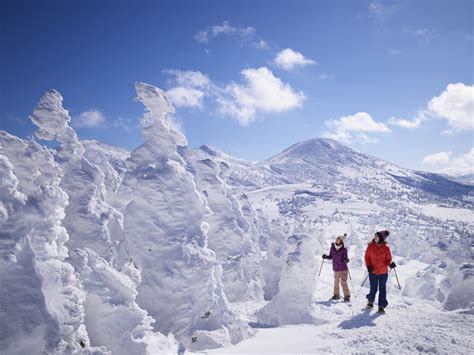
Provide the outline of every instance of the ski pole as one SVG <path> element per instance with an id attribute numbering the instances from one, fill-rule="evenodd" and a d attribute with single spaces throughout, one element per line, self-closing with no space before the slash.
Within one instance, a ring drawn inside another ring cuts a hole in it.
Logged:
<path id="1" fill-rule="evenodd" d="M 325 259 L 322 260 L 324 261 L 322 261 L 318 275 L 318 279 L 321 273 L 322 269 Z"/>
<path id="2" fill-rule="evenodd" d="M 400 290 L 401 290 L 401 286 L 399 282 L 398 276 L 394 267 L 393 270 L 395 274 L 397 282 L 398 285 Z"/>
<path id="3" fill-rule="evenodd" d="M 358 298 L 356 296 L 355 290 L 352 279 L 349 268 L 348 269 L 348 273 L 351 285 L 354 292 L 354 298 Z"/>
<path id="4" fill-rule="evenodd" d="M 322 269 L 322 268 L 324 264 L 325 259 L 323 259 L 323 262 L 322 260 L 321 265 L 318 275 L 315 285 L 315 290 L 317 289 L 317 285 L 319 280 Z"/>
<path id="5" fill-rule="evenodd" d="M 368 277 L 369 275 L 369 273 L 367 273 L 367 274 L 358 291 L 357 294 L 359 294 Z"/>

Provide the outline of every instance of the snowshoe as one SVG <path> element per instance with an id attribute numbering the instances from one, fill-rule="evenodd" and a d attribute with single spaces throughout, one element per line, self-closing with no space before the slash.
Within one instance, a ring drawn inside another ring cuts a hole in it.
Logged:
<path id="1" fill-rule="evenodd" d="M 344 300 L 343 298 L 344 302 L 350 302 L 350 296 L 344 296 Z"/>
<path id="2" fill-rule="evenodd" d="M 339 300 L 340 298 L 340 296 L 339 295 L 335 295 L 329 300 Z"/>
<path id="3" fill-rule="evenodd" d="M 384 314 L 385 312 L 384 307 L 378 307 L 378 309 L 377 313 Z"/>
<path id="4" fill-rule="evenodd" d="M 367 305 L 367 309 L 368 308 L 372 309 L 373 307 L 373 302 L 371 302 L 369 301 Z"/>

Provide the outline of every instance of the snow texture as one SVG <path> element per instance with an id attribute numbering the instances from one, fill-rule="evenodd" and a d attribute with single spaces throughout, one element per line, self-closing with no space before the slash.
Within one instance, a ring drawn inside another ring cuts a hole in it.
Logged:
<path id="1" fill-rule="evenodd" d="M 51 152 L 32 141 L 28 142 L 0 131 L 1 197 L 3 214 L 0 227 L 1 243 L 0 277 L 1 281 L 0 294 L 1 309 L 0 316 L 0 352 L 9 354 L 26 352 L 39 353 L 43 351 L 60 354 L 80 350 L 80 341 L 89 342 L 84 323 L 84 305 L 85 295 L 72 266 L 65 261 L 67 250 L 64 244 L 68 241 L 68 233 L 61 224 L 67 202 L 67 195 L 60 187 L 61 169 L 55 162 Z"/>
<path id="2" fill-rule="evenodd" d="M 197 187 L 206 200 L 209 207 L 213 212 L 207 220 L 210 227 L 208 233 L 208 245 L 216 254 L 217 259 L 223 270 L 223 285 L 228 300 L 232 302 L 263 299 L 263 291 L 260 279 L 262 273 L 260 265 L 260 251 L 258 245 L 254 243 L 251 237 L 248 223 L 242 213 L 241 206 L 224 180 L 229 169 L 227 163 L 213 159 L 203 150 L 189 150 L 182 150 L 185 157 L 191 166 Z"/>
<path id="3" fill-rule="evenodd" d="M 314 303 L 314 291 L 316 284 L 315 276 L 317 273 L 314 251 L 316 250 L 316 239 L 309 235 L 301 233 L 297 233 L 290 236 L 287 240 L 288 247 L 287 250 L 286 265 L 283 269 L 279 284 L 279 292 L 271 300 L 257 315 L 257 320 L 259 324 L 274 326 L 290 324 L 316 324 L 322 322 L 313 313 L 312 307 Z"/>

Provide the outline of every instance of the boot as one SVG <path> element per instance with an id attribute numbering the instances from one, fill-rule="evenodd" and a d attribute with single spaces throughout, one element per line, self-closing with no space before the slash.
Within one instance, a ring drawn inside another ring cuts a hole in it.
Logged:
<path id="1" fill-rule="evenodd" d="M 339 300 L 340 298 L 340 296 L 339 295 L 335 295 L 330 299 L 333 300 Z"/>
<path id="2" fill-rule="evenodd" d="M 383 313 L 381 314 L 385 313 L 384 308 L 385 307 L 380 307 L 379 305 L 377 313 L 378 312 L 379 313 Z"/>
<path id="3" fill-rule="evenodd" d="M 350 302 L 350 295 L 346 296 L 344 296 L 344 302 Z"/>
<path id="4" fill-rule="evenodd" d="M 367 308 L 373 308 L 373 302 L 369 301 L 368 300 Z"/>

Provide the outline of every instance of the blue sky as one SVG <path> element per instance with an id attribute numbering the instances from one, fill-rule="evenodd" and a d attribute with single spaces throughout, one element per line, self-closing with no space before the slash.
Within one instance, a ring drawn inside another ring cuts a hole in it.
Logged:
<path id="1" fill-rule="evenodd" d="M 0 1 L 0 69 L 0 128 L 24 138 L 35 131 L 28 118 L 44 91 L 53 87 L 60 92 L 72 117 L 72 123 L 81 139 L 95 139 L 132 149 L 141 143 L 138 123 L 143 111 L 142 105 L 134 100 L 134 82 L 143 81 L 167 90 L 177 109 L 176 118 L 192 147 L 211 144 L 234 156 L 253 161 L 265 159 L 297 142 L 317 137 L 331 137 L 359 150 L 409 168 L 458 174 L 474 173 L 473 100 L 474 63 L 473 1 L 251 1 L 31 1 Z"/>

